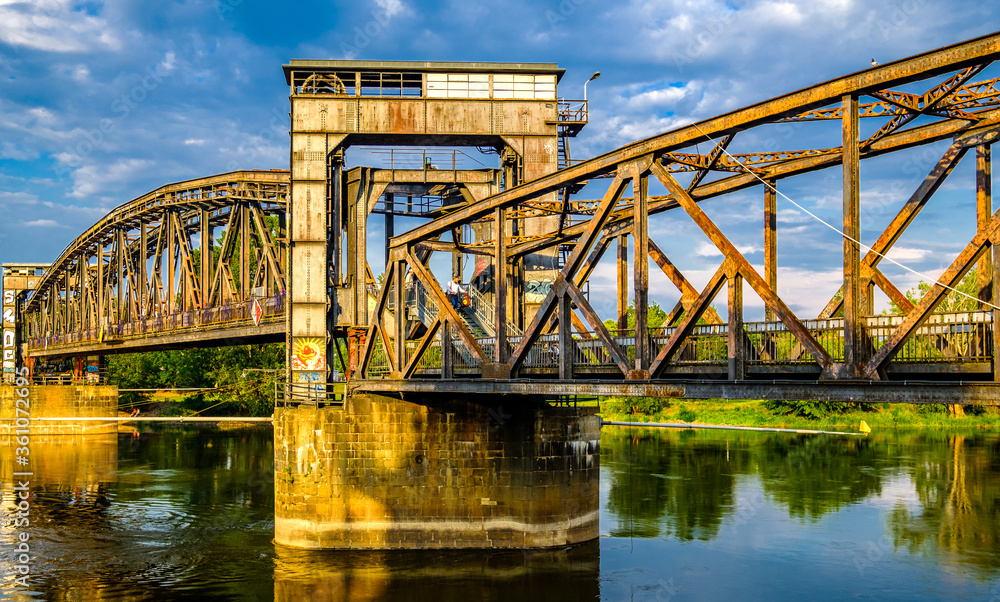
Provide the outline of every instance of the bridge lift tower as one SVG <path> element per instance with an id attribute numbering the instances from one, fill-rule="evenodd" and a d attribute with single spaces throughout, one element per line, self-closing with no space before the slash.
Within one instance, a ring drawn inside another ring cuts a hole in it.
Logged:
<path id="1" fill-rule="evenodd" d="M 290 91 L 291 114 L 289 236 L 291 249 L 289 271 L 288 370 L 293 390 L 321 392 L 332 377 L 332 359 L 337 356 L 346 370 L 370 317 L 372 274 L 367 262 L 367 228 L 370 213 L 385 214 L 387 250 L 395 216 L 434 218 L 516 185 L 554 172 L 571 163 L 568 141 L 587 123 L 587 102 L 559 100 L 556 87 L 565 70 L 552 63 L 501 63 L 293 60 L 283 68 Z M 526 256 L 515 269 L 511 294 L 505 305 L 513 324 L 522 325 L 547 292 L 558 271 L 558 250 L 550 250 Z M 473 147 L 499 155 L 499 169 L 459 169 L 457 162 L 413 147 Z M 350 146 L 382 147 L 390 162 L 387 168 L 346 168 L 345 153 Z M 552 216 L 510 220 L 509 228 L 525 236 L 552 231 Z M 453 232 L 450 246 L 441 240 L 442 250 L 462 243 L 460 230 Z M 453 277 L 461 274 L 457 254 L 453 256 Z M 477 273 L 489 266 L 487 260 L 477 263 Z M 560 193 L 549 193 L 554 204 Z M 341 345 L 348 341 L 346 359 Z"/>

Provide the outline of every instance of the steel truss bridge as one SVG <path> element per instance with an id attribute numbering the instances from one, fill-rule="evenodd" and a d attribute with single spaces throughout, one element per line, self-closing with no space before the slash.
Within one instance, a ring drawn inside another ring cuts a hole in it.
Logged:
<path id="1" fill-rule="evenodd" d="M 349 323 L 333 320 L 326 334 L 350 372 L 350 389 L 402 395 L 473 393 L 528 395 L 663 395 L 677 397 L 777 398 L 996 404 L 1000 366 L 995 360 L 1000 279 L 994 278 L 995 249 L 1000 240 L 1000 213 L 992 209 L 991 145 L 1000 135 L 1000 81 L 981 74 L 1000 54 L 999 33 L 855 73 L 661 134 L 563 168 L 487 195 L 459 193 L 436 205 L 427 222 L 387 241 L 387 265 L 380 285 L 368 274 L 345 284 L 332 277 L 328 290 L 334 306 L 343 285 L 369 306 Z M 289 172 L 251 172 L 225 174 L 163 187 L 117 209 L 66 247 L 26 304 L 27 357 L 39 357 L 286 339 L 286 296 L 295 297 L 286 243 L 300 216 L 289 208 Z M 777 291 L 777 195 L 784 179 L 826 169 L 840 170 L 843 182 L 843 285 L 818 316 L 797 316 Z M 944 272 L 921 298 L 912 303 L 879 267 L 885 257 L 967 153 L 975 163 L 976 231 Z M 941 141 L 951 143 L 888 224 L 865 224 L 883 231 L 868 250 L 861 248 L 861 161 Z M 677 267 L 689 252 L 649 237 L 649 216 L 671 212 L 688 215 L 722 255 L 706 285 L 697 287 Z M 751 188 L 761 192 L 765 211 L 746 218 L 761 225 L 765 259 L 760 272 L 701 206 Z M 478 256 L 493 266 L 491 278 L 475 283 L 471 307 L 454 310 L 430 264 L 433 253 Z M 613 244 L 617 287 L 617 326 L 609 329 L 585 293 L 588 281 Z M 399 200 L 378 201 L 398 175 L 377 169 L 344 182 L 350 204 L 390 213 Z M 529 304 L 522 286 L 524 257 L 548 250 L 561 256 L 550 287 Z M 647 318 L 650 267 L 662 270 L 681 297 L 662 326 L 650 329 Z M 950 290 L 978 264 L 978 310 L 948 313 L 935 312 Z M 730 152 L 760 144 L 781 124 L 796 124 L 787 143 L 829 137 L 822 148 Z M 765 321 L 744 321 L 744 284 L 764 301 Z M 873 303 L 876 287 L 902 310 L 901 315 L 875 315 Z M 599 178 L 608 184 L 602 198 L 582 201 L 573 194 Z M 292 95 L 345 94 L 343 83 L 331 91 L 293 84 Z M 254 326 L 248 313 L 255 298 L 264 310 L 261 326 Z M 522 227 L 526 219 L 548 217 L 544 232 Z M 407 173 L 408 182 L 427 179 L 427 166 Z M 221 250 L 203 262 L 221 229 Z M 861 120 L 873 120 L 873 134 L 861 136 Z M 725 313 L 711 306 L 725 288 Z M 458 234 L 470 227 L 476 234 L 471 242 Z M 334 174 L 335 152 L 328 153 L 327 168 Z M 494 177 L 493 182 L 518 183 L 517 178 Z M 364 251 L 364 238 L 346 247 Z M 452 185 L 464 178 L 454 169 Z M 815 125 L 831 120 L 840 128 Z"/>
<path id="2" fill-rule="evenodd" d="M 24 310 L 27 356 L 38 358 L 275 341 L 284 340 L 285 249 L 276 239 L 284 235 L 288 171 L 240 171 L 164 186 L 115 209 L 68 245 L 29 297 Z M 263 312 L 257 327 L 253 322 L 250 310 L 255 297 Z"/>

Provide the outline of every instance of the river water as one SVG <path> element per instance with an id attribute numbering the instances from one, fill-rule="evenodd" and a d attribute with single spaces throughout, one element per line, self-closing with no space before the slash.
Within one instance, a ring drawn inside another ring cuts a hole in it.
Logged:
<path id="1" fill-rule="evenodd" d="M 682 431 L 605 427 L 601 437 L 601 540 L 562 550 L 487 552 L 308 552 L 273 545 L 273 453 L 270 427 L 168 427 L 144 428 L 139 436 L 33 438 L 31 448 L 30 526 L 15 526 L 14 451 L 11 442 L 0 441 L 3 521 L 0 536 L 3 572 L 0 600 L 270 600 L 429 601 L 609 600 L 620 601 L 743 600 L 1000 600 L 1000 435 L 989 432 L 878 432 L 866 438 L 715 431 Z M 25 532 L 30 540 L 30 572 L 28 588 L 14 582 L 17 538 Z"/>

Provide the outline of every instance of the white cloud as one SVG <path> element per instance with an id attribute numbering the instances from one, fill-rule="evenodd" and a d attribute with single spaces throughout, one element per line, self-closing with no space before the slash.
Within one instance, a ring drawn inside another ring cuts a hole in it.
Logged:
<path id="1" fill-rule="evenodd" d="M 927 257 L 932 254 L 932 250 L 910 247 L 892 247 L 886 256 L 895 261 L 903 263 L 910 261 L 918 261 Z"/>
<path id="2" fill-rule="evenodd" d="M 28 113 L 34 120 L 37 125 L 46 126 L 58 126 L 58 121 L 53 113 L 48 109 L 44 107 L 34 107 L 29 110 Z"/>
<path id="3" fill-rule="evenodd" d="M 8 142 L 2 142 L 0 145 L 0 158 L 11 159 L 19 161 L 27 161 L 37 159 L 40 155 L 38 151 L 34 149 L 26 149 L 19 145 Z"/>
<path id="4" fill-rule="evenodd" d="M 642 139 L 668 131 L 689 124 L 692 120 L 687 118 L 647 116 L 632 114 L 614 114 L 609 116 L 591 117 L 590 134 L 580 145 L 584 156 L 597 154 L 611 148 L 619 147 L 630 142 Z M 574 151 L 574 157 L 578 155 Z"/>
<path id="5" fill-rule="evenodd" d="M 99 49 L 118 49 L 122 46 L 114 30 L 105 19 L 90 15 L 83 10 L 78 10 L 77 3 L 66 0 L 39 0 L 24 2 L 13 0 L 0 0 L 0 41 L 11 45 L 58 53 L 87 52 Z"/>
<path id="6" fill-rule="evenodd" d="M 631 90 L 626 90 L 617 100 L 630 109 L 646 110 L 663 107 L 673 107 L 679 102 L 693 95 L 698 94 L 701 88 L 701 84 L 695 80 L 683 85 L 668 85 L 660 88 L 644 89 L 640 92 L 632 93 L 634 89 L 646 88 L 648 86 L 630 86 Z"/>
<path id="7" fill-rule="evenodd" d="M 405 11 L 406 9 L 405 5 L 399 0 L 375 0 L 375 4 L 389 17 L 392 17 Z"/>
<path id="8" fill-rule="evenodd" d="M 69 65 L 65 64 L 55 65 L 53 69 L 54 73 L 59 76 L 70 79 L 78 83 L 83 83 L 89 80 L 90 75 L 90 71 L 87 65 L 83 64 Z"/>
<path id="9" fill-rule="evenodd" d="M 73 189 L 69 194 L 74 197 L 79 198 L 91 196 L 107 191 L 109 183 L 118 184 L 129 181 L 139 175 L 141 171 L 152 167 L 155 163 L 151 160 L 131 159 L 120 159 L 115 163 L 108 165 L 85 165 L 74 170 L 72 176 L 74 183 Z M 122 199 L 122 203 L 129 199 Z"/>
<path id="10" fill-rule="evenodd" d="M 843 281 L 843 274 L 842 269 L 831 268 L 826 270 L 820 269 L 786 268 L 779 265 L 778 274 L 778 293 L 780 297 L 800 319 L 808 319 L 815 318 L 840 287 Z M 757 267 L 758 272 L 763 274 L 763 267 Z"/>
<path id="11" fill-rule="evenodd" d="M 166 72 L 170 72 L 175 68 L 176 64 L 176 55 L 172 50 L 166 53 L 164 58 L 159 65 L 162 71 Z"/>
<path id="12" fill-rule="evenodd" d="M 722 253 L 714 243 L 708 242 L 704 242 L 699 245 L 695 251 L 695 254 L 702 257 L 711 257 L 722 256 Z M 744 256 L 758 252 L 762 250 L 762 247 L 751 244 L 746 245 L 736 245 L 737 250 Z"/>
<path id="13" fill-rule="evenodd" d="M 714 243 L 704 242 L 699 245 L 695 252 L 699 256 L 706 257 L 721 256 L 722 253 Z"/>
<path id="14" fill-rule="evenodd" d="M 765 2 L 757 6 L 753 11 L 761 16 L 763 20 L 767 20 L 770 24 L 792 27 L 800 26 L 806 18 L 796 3 L 785 1 L 783 2 Z"/>
<path id="15" fill-rule="evenodd" d="M 0 205 L 4 206 L 8 206 L 12 204 L 34 204 L 38 202 L 37 197 L 30 193 L 21 191 L 13 192 L 0 190 Z"/>
<path id="16" fill-rule="evenodd" d="M 26 227 L 57 227 L 62 228 L 67 227 L 59 223 L 54 220 L 48 219 L 39 219 L 25 222 L 22 225 Z"/>

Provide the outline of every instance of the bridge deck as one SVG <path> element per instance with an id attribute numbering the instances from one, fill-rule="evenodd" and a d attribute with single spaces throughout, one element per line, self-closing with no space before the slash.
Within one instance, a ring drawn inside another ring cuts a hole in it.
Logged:
<path id="1" fill-rule="evenodd" d="M 991 378 L 993 354 L 992 312 L 974 311 L 935 314 L 908 340 L 884 371 L 886 380 L 914 379 L 949 380 Z M 822 370 L 812 356 L 805 352 L 782 322 L 746 322 L 744 341 L 747 378 L 818 379 Z M 699 379 L 726 379 L 728 371 L 728 325 L 698 325 L 664 372 L 664 378 Z M 589 331 L 574 337 L 571 352 L 574 379 L 622 380 L 622 373 L 602 341 Z M 558 378 L 561 352 L 558 334 L 540 335 L 530 349 L 519 373 L 522 378 Z M 843 361 L 843 318 L 804 321 L 810 332 L 835 361 Z M 871 354 L 878 350 L 904 316 L 881 315 L 867 318 L 865 326 Z M 441 345 L 439 336 L 422 357 L 414 376 L 421 378 L 441 378 Z M 454 345 L 454 372 L 456 376 L 474 378 L 482 373 L 471 355 Z M 377 342 L 368 370 L 369 379 L 387 376 L 392 372 L 383 347 Z M 635 331 L 612 331 L 614 341 L 632 362 L 635 357 Z M 675 329 L 671 327 L 650 330 L 655 354 L 667 342 Z M 488 357 L 495 357 L 496 338 L 479 336 L 476 340 Z M 407 360 L 417 351 L 417 341 L 407 341 Z M 511 336 L 508 342 L 511 351 L 521 342 L 519 336 Z"/>
<path id="2" fill-rule="evenodd" d="M 285 316 L 283 296 L 260 300 L 262 315 L 256 326 L 251 316 L 251 303 L 245 302 L 186 312 L 181 312 L 145 319 L 118 323 L 104 329 L 86 329 L 65 333 L 60 333 L 28 340 L 26 349 L 28 357 L 38 358 L 88 354 L 128 353 L 202 346 L 216 346 L 255 343 L 282 342 L 285 337 Z"/>
<path id="3" fill-rule="evenodd" d="M 605 396 L 644 396 L 685 399 L 767 400 L 772 399 L 874 403 L 955 404 L 1000 405 L 1000 383 L 956 381 L 948 382 L 934 382 L 915 380 L 885 382 L 809 381 L 768 380 L 764 381 L 663 380 L 657 381 L 553 380 L 522 379 L 510 380 L 475 379 L 416 379 L 400 380 L 388 379 L 370 380 L 348 382 L 349 392 L 367 392 L 412 399 L 423 397 L 430 399 L 441 394 L 464 395 L 519 396 L 509 399 L 512 404 L 521 399 L 557 399 Z"/>
<path id="4" fill-rule="evenodd" d="M 198 345 L 272 342 L 284 340 L 285 309 L 282 297 L 273 297 L 260 304 L 263 312 L 259 325 L 253 325 L 248 302 L 117 324 L 107 331 L 83 330 L 29 340 L 28 353 L 31 357 L 65 356 L 74 354 L 135 352 Z M 934 314 L 914 335 L 886 367 L 886 379 L 985 379 L 992 373 L 993 350 L 992 311 Z M 821 369 L 781 322 L 746 322 L 744 341 L 748 378 L 818 379 Z M 664 372 L 664 378 L 697 379 L 726 379 L 728 364 L 727 347 L 728 325 L 698 325 L 685 345 Z M 573 379 L 622 380 L 622 374 L 601 341 L 590 332 L 583 332 L 573 339 Z M 558 377 L 560 353 L 557 334 L 538 336 L 519 374 L 523 377 L 542 379 Z M 834 360 L 843 359 L 843 319 L 806 320 L 805 324 Z M 883 315 L 867 318 L 866 329 L 874 353 L 904 316 Z M 421 358 L 416 378 L 441 378 L 441 348 L 440 335 Z M 477 378 L 482 372 L 471 356 L 455 346 L 455 376 Z M 369 378 L 386 377 L 391 370 L 383 347 L 377 344 L 368 371 Z M 614 331 L 614 342 L 634 361 L 635 331 Z M 675 328 L 653 329 L 651 338 L 657 350 L 669 339 Z M 495 354 L 496 337 L 480 337 L 475 340 L 489 357 Z M 408 356 L 416 352 L 417 341 L 407 341 Z M 511 336 L 508 343 L 512 350 L 519 342 L 519 336 Z"/>

